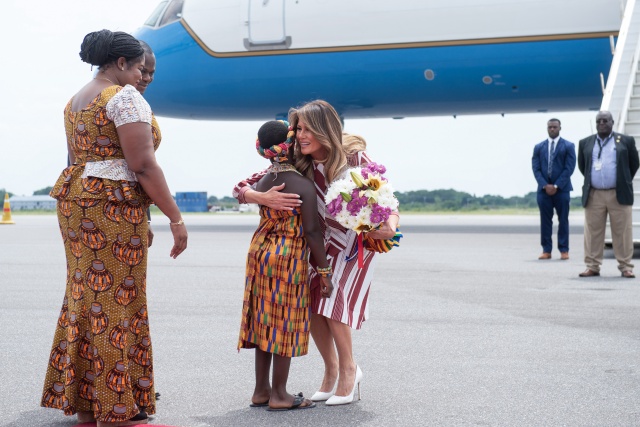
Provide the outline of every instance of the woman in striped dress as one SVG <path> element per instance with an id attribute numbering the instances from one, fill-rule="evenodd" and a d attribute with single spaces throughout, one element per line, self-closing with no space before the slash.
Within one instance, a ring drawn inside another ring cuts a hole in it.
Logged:
<path id="1" fill-rule="evenodd" d="M 296 169 L 314 181 L 316 188 L 318 212 L 328 258 L 333 270 L 334 291 L 330 298 L 320 298 L 318 276 L 313 268 L 311 272 L 311 301 L 312 307 L 311 334 L 325 364 L 325 371 L 321 387 L 310 399 L 317 401 L 327 401 L 327 405 L 336 405 L 350 403 L 356 399 L 356 391 L 362 378 L 362 372 L 355 362 L 353 356 L 351 329 L 359 329 L 368 317 L 368 299 L 376 253 L 364 250 L 364 267 L 358 268 L 357 257 L 351 257 L 357 245 L 356 233 L 343 227 L 327 213 L 324 197 L 329 184 L 339 178 L 348 168 L 367 164 L 371 161 L 364 151 L 346 151 L 342 141 L 342 126 L 338 115 L 332 105 L 317 99 L 289 112 L 289 120 L 296 133 Z M 258 203 L 276 208 L 291 208 L 297 204 L 295 196 L 277 193 L 277 186 L 266 192 L 259 192 L 250 187 L 264 174 L 259 173 L 238 184 L 232 194 L 242 203 Z M 378 230 L 369 233 L 370 237 L 378 239 L 388 239 L 394 237 L 398 219 L 397 212 Z"/>

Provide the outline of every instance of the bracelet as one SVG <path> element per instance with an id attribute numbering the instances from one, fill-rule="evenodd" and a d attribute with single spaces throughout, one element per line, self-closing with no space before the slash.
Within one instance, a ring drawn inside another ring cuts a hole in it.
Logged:
<path id="1" fill-rule="evenodd" d="M 331 277 L 332 275 L 332 268 L 329 264 L 329 266 L 324 268 L 320 267 L 316 268 L 317 273 L 322 277 Z"/>
<path id="2" fill-rule="evenodd" d="M 184 220 L 182 218 L 177 222 L 176 223 L 170 222 L 169 225 L 184 225 Z"/>

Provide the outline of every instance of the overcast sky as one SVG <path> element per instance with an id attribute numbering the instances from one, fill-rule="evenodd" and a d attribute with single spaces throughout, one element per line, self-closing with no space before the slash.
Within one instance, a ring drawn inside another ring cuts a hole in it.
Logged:
<path id="1" fill-rule="evenodd" d="M 62 111 L 69 98 L 91 78 L 90 66 L 79 59 L 78 53 L 83 37 L 89 32 L 104 28 L 132 32 L 144 22 L 159 2 L 155 0 L 110 0 L 106 2 L 91 0 L 68 0 L 61 2 L 42 0 L 3 0 L 3 19 L 0 31 L 3 49 L 0 76 L 3 86 L 0 108 L 0 187 L 19 195 L 31 195 L 35 190 L 52 185 L 65 165 L 66 150 Z M 534 145 L 546 137 L 546 121 L 553 116 L 562 120 L 561 136 L 577 144 L 578 140 L 593 133 L 594 112 L 550 113 L 538 114 L 441 117 L 402 119 L 346 120 L 345 130 L 366 137 L 370 157 L 387 166 L 389 179 L 398 191 L 451 188 L 477 195 L 494 194 L 505 196 L 522 195 L 535 190 L 536 184 L 531 171 L 531 156 Z M 172 191 L 205 191 L 218 197 L 230 195 L 235 182 L 268 165 L 254 152 L 255 135 L 262 122 L 223 122 L 178 120 L 158 117 L 164 140 L 156 155 Z M 237 156 L 213 160 L 213 154 L 221 145 L 236 147 Z M 575 195 L 580 195 L 581 175 L 577 169 L 572 178 Z M 158 73 L 162 73 L 162 63 L 157 63 Z"/>

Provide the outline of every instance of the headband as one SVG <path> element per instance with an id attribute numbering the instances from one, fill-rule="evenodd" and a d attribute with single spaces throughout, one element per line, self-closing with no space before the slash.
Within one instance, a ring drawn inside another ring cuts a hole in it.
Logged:
<path id="1" fill-rule="evenodd" d="M 268 148 L 262 148 L 259 139 L 256 139 L 256 148 L 259 154 L 263 157 L 267 159 L 274 159 L 274 161 L 279 162 L 288 161 L 288 151 L 292 144 L 292 138 L 295 134 L 292 128 L 287 121 L 283 120 L 278 120 L 286 125 L 288 129 L 287 138 L 284 142 L 277 144 L 273 145 Z"/>

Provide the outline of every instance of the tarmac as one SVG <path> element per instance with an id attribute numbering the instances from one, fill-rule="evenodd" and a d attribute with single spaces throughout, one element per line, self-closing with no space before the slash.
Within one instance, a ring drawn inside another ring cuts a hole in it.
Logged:
<path id="1" fill-rule="evenodd" d="M 622 279 L 611 254 L 607 250 L 601 278 L 578 278 L 583 268 L 582 215 L 571 215 L 570 260 L 561 262 L 556 249 L 551 260 L 540 261 L 538 216 L 466 215 L 402 215 L 402 246 L 380 256 L 370 296 L 370 318 L 353 334 L 355 359 L 364 373 L 360 401 L 351 405 L 274 413 L 249 406 L 254 383 L 253 351 L 236 351 L 242 301 L 246 252 L 259 218 L 254 214 L 186 215 L 190 247 L 176 261 L 169 257 L 171 237 L 165 217 L 154 216 L 155 240 L 149 255 L 148 289 L 150 325 L 154 347 L 154 372 L 157 390 L 162 394 L 152 423 L 183 427 L 223 426 L 640 426 L 640 279 Z M 55 325 L 63 297 L 66 268 L 57 221 L 54 215 L 14 215 L 15 225 L 0 225 L 0 426 L 24 427 L 39 426 L 65 427 L 75 425 L 75 417 L 65 417 L 62 412 L 38 407 Z M 289 392 L 312 395 L 320 384 L 323 370 L 320 356 L 312 343 L 308 355 L 293 359 L 289 380 Z"/>

